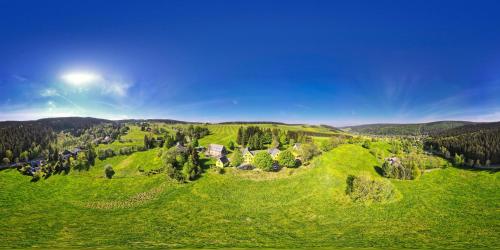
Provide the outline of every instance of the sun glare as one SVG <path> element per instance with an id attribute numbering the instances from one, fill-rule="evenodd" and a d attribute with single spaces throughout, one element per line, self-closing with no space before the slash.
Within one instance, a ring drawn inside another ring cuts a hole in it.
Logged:
<path id="1" fill-rule="evenodd" d="M 93 73 L 85 72 L 72 72 L 62 75 L 61 78 L 67 83 L 77 86 L 84 86 L 93 83 L 97 81 L 101 78 L 99 75 Z"/>

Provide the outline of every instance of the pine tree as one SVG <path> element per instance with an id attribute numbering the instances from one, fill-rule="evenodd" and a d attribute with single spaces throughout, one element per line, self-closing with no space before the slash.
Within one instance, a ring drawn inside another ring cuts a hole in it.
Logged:
<path id="1" fill-rule="evenodd" d="M 240 145 L 241 145 L 245 144 L 243 142 L 243 129 L 241 126 L 238 130 L 237 138 L 236 142 Z"/>

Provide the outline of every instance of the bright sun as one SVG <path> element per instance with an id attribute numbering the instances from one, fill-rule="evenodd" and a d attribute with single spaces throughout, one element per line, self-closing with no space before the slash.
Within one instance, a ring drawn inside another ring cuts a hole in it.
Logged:
<path id="1" fill-rule="evenodd" d="M 80 87 L 91 84 L 97 81 L 101 78 L 99 75 L 93 73 L 87 72 L 71 72 L 61 76 L 62 79 L 66 82 L 72 85 L 76 86 L 80 86 Z"/>

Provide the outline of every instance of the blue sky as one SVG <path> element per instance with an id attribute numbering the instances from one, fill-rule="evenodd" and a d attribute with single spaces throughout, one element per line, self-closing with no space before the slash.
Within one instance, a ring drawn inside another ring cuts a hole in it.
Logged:
<path id="1" fill-rule="evenodd" d="M 440 120 L 500 121 L 500 1 L 192 1 L 0 1 L 0 120 L 25 120 L 59 116 L 90 116 L 114 119 L 129 118 L 166 118 L 196 121 L 264 120 L 341 125 L 382 122 L 422 122 Z"/>

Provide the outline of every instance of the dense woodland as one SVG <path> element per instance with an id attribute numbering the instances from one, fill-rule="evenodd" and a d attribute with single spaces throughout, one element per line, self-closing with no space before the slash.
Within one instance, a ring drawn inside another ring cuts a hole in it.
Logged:
<path id="1" fill-rule="evenodd" d="M 460 121 L 440 121 L 436 122 L 427 123 L 409 124 L 372 124 L 355 126 L 345 127 L 343 128 L 345 131 L 362 134 L 378 135 L 389 136 L 423 136 L 435 134 L 444 131 L 465 125 L 469 124 L 472 122 Z"/>
<path id="2" fill-rule="evenodd" d="M 71 117 L 67 118 L 57 118 L 43 119 L 35 121 L 17 122 L 4 122 L 0 123 L 0 159 L 2 159 L 2 164 L 25 162 L 35 159 L 40 159 L 54 161 L 58 159 L 58 155 L 66 149 L 71 149 L 75 147 L 86 147 L 91 144 L 96 145 L 103 142 L 105 137 L 108 137 L 106 143 L 119 139 L 120 135 L 126 133 L 128 129 L 125 125 L 105 120 L 93 118 L 86 118 Z"/>
<path id="3" fill-rule="evenodd" d="M 0 159 L 8 159 L 9 162 L 14 161 L 21 156 L 22 152 L 27 151 L 29 154 L 28 158 L 35 158 L 43 154 L 49 155 L 49 151 L 54 151 L 57 136 L 52 128 L 41 124 L 35 123 L 19 124 L 21 123 L 14 123 L 0 127 Z"/>
<path id="4" fill-rule="evenodd" d="M 436 150 L 443 154 L 444 156 L 451 157 L 455 155 L 463 155 L 464 162 L 470 165 L 483 165 L 496 164 L 500 163 L 500 122 L 493 123 L 484 123 L 472 124 L 447 130 L 428 138 L 425 143 L 426 148 L 432 150 Z"/>
<path id="5" fill-rule="evenodd" d="M 271 148 L 276 148 L 285 145 L 292 145 L 295 143 L 311 142 L 311 136 L 318 134 L 318 133 L 303 131 L 287 131 L 276 128 L 272 128 L 263 129 L 257 126 L 249 126 L 247 127 L 240 127 L 238 131 L 236 142 L 243 147 L 247 147 L 251 150 L 257 150 L 267 148 L 268 145 Z"/>

